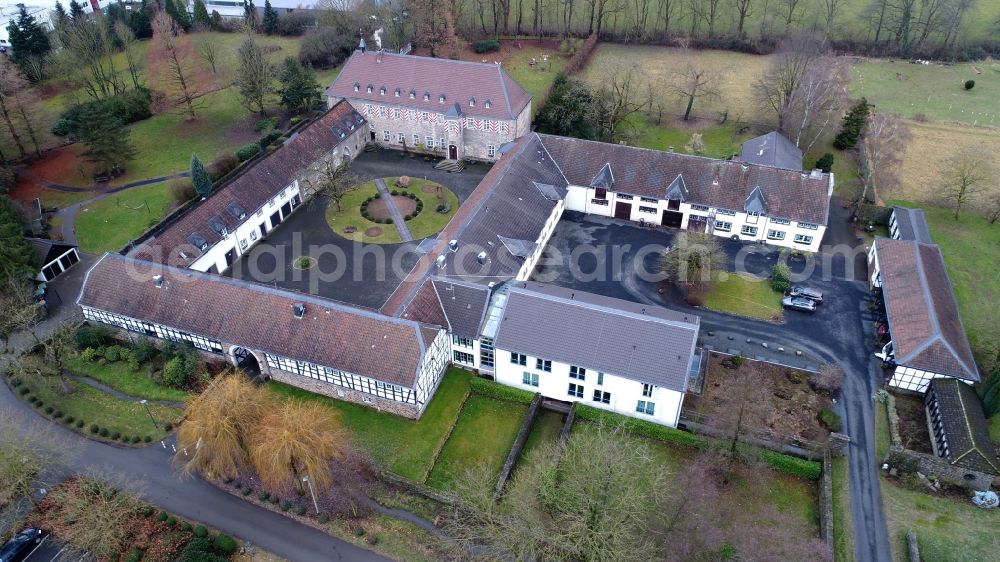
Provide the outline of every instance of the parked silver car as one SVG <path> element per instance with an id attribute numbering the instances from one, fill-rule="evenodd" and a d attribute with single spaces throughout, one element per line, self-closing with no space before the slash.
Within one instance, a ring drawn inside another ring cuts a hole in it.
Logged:
<path id="1" fill-rule="evenodd" d="M 817 306 L 816 302 L 810 299 L 802 297 L 785 296 L 782 301 L 782 307 L 812 313 L 816 311 Z"/>
<path id="2" fill-rule="evenodd" d="M 813 301 L 817 304 L 821 304 L 823 301 L 823 293 L 815 289 L 801 286 L 792 286 L 787 296 L 805 298 Z"/>

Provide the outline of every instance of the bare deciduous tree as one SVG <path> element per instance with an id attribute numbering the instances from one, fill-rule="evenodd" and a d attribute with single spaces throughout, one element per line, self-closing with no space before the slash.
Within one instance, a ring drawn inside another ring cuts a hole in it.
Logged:
<path id="1" fill-rule="evenodd" d="M 817 59 L 806 69 L 785 105 L 785 114 L 781 120 L 784 126 L 780 131 L 804 152 L 808 152 L 819 142 L 827 138 L 838 123 L 848 101 L 847 88 L 851 75 L 850 70 L 845 62 L 833 56 L 826 56 Z"/>
<path id="2" fill-rule="evenodd" d="M 602 136 L 610 142 L 616 142 L 621 128 L 631 116 L 640 112 L 648 104 L 639 83 L 640 79 L 640 70 L 635 66 L 631 66 L 626 69 L 613 72 L 596 92 L 595 99 L 597 118 L 602 132 Z"/>
<path id="3" fill-rule="evenodd" d="M 35 496 L 37 488 L 46 488 L 53 484 L 59 470 L 73 452 L 73 447 L 54 436 L 45 425 L 31 423 L 11 412 L 0 412 L 0 509 L 20 497 L 28 499 L 37 509 L 38 505 Z"/>
<path id="4" fill-rule="evenodd" d="M 944 201 L 954 208 L 954 219 L 958 220 L 962 209 L 968 204 L 976 201 L 992 184 L 995 174 L 987 155 L 978 150 L 963 150 L 953 155 L 947 159 L 941 175 L 942 195 Z"/>
<path id="5" fill-rule="evenodd" d="M 247 109 L 265 115 L 267 101 L 274 91 L 275 72 L 263 49 L 256 41 L 251 34 L 243 42 L 238 50 L 239 65 L 237 71 L 236 82 L 242 102 Z"/>
<path id="6" fill-rule="evenodd" d="M 886 199 L 889 192 L 899 184 L 899 171 L 907 144 L 910 138 L 909 128 L 898 116 L 881 112 L 872 112 L 869 117 L 862 134 L 862 138 L 858 145 L 858 153 L 857 162 L 861 187 L 856 207 L 860 208 L 871 196 L 875 201 Z"/>
<path id="7" fill-rule="evenodd" d="M 737 14 L 737 37 L 744 40 L 746 37 L 745 25 L 747 18 L 752 15 L 751 10 L 752 0 L 733 0 L 735 9 Z"/>
<path id="8" fill-rule="evenodd" d="M 78 76 L 82 82 L 85 90 L 92 99 L 99 100 L 123 93 L 127 87 L 116 65 L 117 48 L 109 26 L 103 15 L 98 14 L 94 17 L 75 22 L 67 28 L 67 48 L 61 51 L 60 55 L 72 73 L 67 76 Z M 78 69 L 86 69 L 81 74 Z"/>
<path id="9" fill-rule="evenodd" d="M 786 121 L 789 117 L 789 108 L 794 95 L 807 71 L 817 59 L 828 56 L 829 47 L 825 39 L 815 34 L 801 33 L 784 40 L 779 44 L 777 52 L 765 72 L 753 85 L 754 94 L 761 106 L 774 112 L 778 120 L 778 131 L 784 131 L 788 128 Z"/>
<path id="10" fill-rule="evenodd" d="M 810 386 L 815 390 L 829 395 L 833 395 L 840 390 L 843 384 L 845 375 L 843 370 L 838 364 L 823 364 L 818 372 L 811 375 L 809 381 Z"/>
<path id="11" fill-rule="evenodd" d="M 213 75 L 218 73 L 217 67 L 221 53 L 219 43 L 215 37 L 211 35 L 204 35 L 201 41 L 197 47 L 197 52 L 202 59 L 209 67 Z"/>
<path id="12" fill-rule="evenodd" d="M 22 136 L 26 135 L 34 149 L 36 156 L 40 156 L 39 132 L 38 122 L 40 112 L 37 95 L 16 65 L 7 57 L 0 57 L 0 114 L 8 133 L 22 157 L 27 153 Z"/>
<path id="13" fill-rule="evenodd" d="M 135 527 L 130 523 L 140 516 L 141 511 L 145 505 L 137 496 L 126 488 L 135 486 L 118 477 L 113 485 L 103 480 L 107 477 L 102 474 L 102 480 L 90 477 L 79 478 L 65 482 L 53 489 L 49 497 L 55 504 L 62 523 L 57 529 L 59 538 L 78 553 L 106 558 L 119 555 L 133 537 Z"/>
<path id="14" fill-rule="evenodd" d="M 22 330 L 30 330 L 36 342 L 39 342 L 33 328 L 42 319 L 42 310 L 33 301 L 34 291 L 31 283 L 18 279 L 9 278 L 4 284 L 0 293 L 0 337 L 4 344 L 2 351 L 6 351 L 9 343 L 9 338 L 15 333 Z"/>
<path id="15" fill-rule="evenodd" d="M 328 158 L 323 160 L 309 176 L 303 179 L 304 183 L 311 198 L 311 202 L 319 201 L 322 196 L 335 203 L 338 211 L 342 211 L 342 199 L 357 186 L 358 178 L 348 170 L 349 159 L 339 162 Z"/>
<path id="16" fill-rule="evenodd" d="M 686 61 L 683 67 L 675 73 L 668 88 L 686 103 L 686 107 L 683 119 L 687 122 L 690 118 L 695 100 L 700 99 L 716 99 L 720 96 L 719 79 L 721 73 L 698 64 L 698 59 L 694 54 L 689 52 L 685 46 Z"/>
<path id="17" fill-rule="evenodd" d="M 190 119 L 197 118 L 196 111 L 200 97 L 209 92 L 211 81 L 209 75 L 196 55 L 190 39 L 165 12 L 159 12 L 153 21 L 153 39 L 148 50 L 148 64 L 152 83 L 165 90 L 166 101 L 174 105 L 182 106 Z"/>
<path id="18" fill-rule="evenodd" d="M 694 231 L 683 231 L 678 234 L 672 247 L 665 249 L 659 259 L 659 265 L 660 271 L 668 281 L 689 289 L 703 289 L 709 286 L 715 273 L 722 270 L 725 258 L 716 236 L 706 233 Z"/>

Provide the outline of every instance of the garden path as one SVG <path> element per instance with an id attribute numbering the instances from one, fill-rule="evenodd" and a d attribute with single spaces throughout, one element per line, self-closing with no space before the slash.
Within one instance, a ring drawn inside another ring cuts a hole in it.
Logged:
<path id="1" fill-rule="evenodd" d="M 414 239 L 407 225 L 403 216 L 396 205 L 392 196 L 383 179 L 377 177 L 374 182 L 393 219 L 394 224 L 403 242 L 409 242 Z"/>
<path id="2" fill-rule="evenodd" d="M 92 387 L 102 392 L 120 400 L 134 402 L 139 402 L 143 399 L 126 394 L 111 387 L 99 381 L 93 379 L 89 377 L 73 373 L 69 373 L 70 377 L 77 381 Z M 177 401 L 148 399 L 147 403 L 165 406 L 182 409 L 186 407 L 186 403 Z"/>

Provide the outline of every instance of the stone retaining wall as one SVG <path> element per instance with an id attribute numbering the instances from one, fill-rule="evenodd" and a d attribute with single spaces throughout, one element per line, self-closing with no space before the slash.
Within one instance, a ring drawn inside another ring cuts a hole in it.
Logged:
<path id="1" fill-rule="evenodd" d="M 421 412 L 416 404 L 405 404 L 313 379 L 285 372 L 271 367 L 267 373 L 272 379 L 311 392 L 331 397 L 336 399 L 355 403 L 411 419 L 419 419 Z"/>
<path id="2" fill-rule="evenodd" d="M 536 393 L 531 403 L 499 476 L 493 500 L 498 501 L 509 478 L 513 469 L 520 457 L 524 446 L 540 410 L 541 405 L 543 398 L 540 393 Z"/>

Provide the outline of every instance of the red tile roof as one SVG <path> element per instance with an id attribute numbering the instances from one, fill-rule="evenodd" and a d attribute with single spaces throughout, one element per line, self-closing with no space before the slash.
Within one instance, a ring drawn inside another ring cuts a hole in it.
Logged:
<path id="1" fill-rule="evenodd" d="M 894 345 L 895 360 L 897 364 L 977 382 L 980 378 L 967 338 L 939 246 L 908 241 L 879 238 L 875 243 L 890 331 Z"/>
<path id="2" fill-rule="evenodd" d="M 348 139 L 358 127 L 364 126 L 365 121 L 347 102 L 340 102 L 318 119 L 295 134 L 283 145 L 211 195 L 136 250 L 134 254 L 136 258 L 182 267 L 190 266 L 203 253 L 186 239 L 196 232 L 212 246 L 222 239 L 207 222 L 216 217 L 232 232 L 242 222 L 228 212 L 226 207 L 234 202 L 250 216 L 270 199 L 294 181 L 302 172 L 344 140 L 332 127 L 337 127 Z M 179 255 L 181 251 L 190 257 L 186 260 Z M 355 130 L 348 129 L 353 124 Z"/>
<path id="3" fill-rule="evenodd" d="M 500 65 L 417 56 L 355 51 L 327 91 L 329 96 L 396 105 L 434 112 L 445 112 L 457 103 L 462 113 L 496 119 L 515 119 L 531 101 L 531 97 Z M 469 102 L 474 97 L 475 107 L 470 107 Z M 372 93 L 367 92 L 368 85 L 372 85 Z M 429 100 L 424 100 L 424 93 L 429 94 Z M 439 102 L 443 93 L 446 102 Z M 381 94 L 381 88 L 385 87 L 386 94 Z M 400 92 L 398 97 L 394 94 L 398 88 Z M 485 107 L 488 100 L 491 107 Z M 415 97 L 410 97 L 411 89 Z"/>
<path id="4" fill-rule="evenodd" d="M 614 180 L 611 191 L 665 200 L 667 190 L 680 174 L 689 192 L 686 202 L 743 212 L 745 200 L 758 186 L 766 204 L 766 216 L 826 225 L 829 211 L 829 174 L 812 175 L 774 167 L 720 160 L 607 143 L 540 134 L 543 143 L 573 185 L 588 186 L 606 164 L 610 164 Z"/>
<path id="5" fill-rule="evenodd" d="M 115 254 L 105 254 L 87 274 L 78 301 L 80 305 L 126 316 L 262 351 L 337 369 L 412 388 L 428 348 L 438 332 L 416 322 L 380 315 L 374 311 L 294 292 L 205 273 L 141 261 Z M 295 318 L 291 309 L 294 303 L 305 303 L 306 311 L 304 318 Z M 163 287 L 155 287 L 153 275 L 163 275 Z"/>

